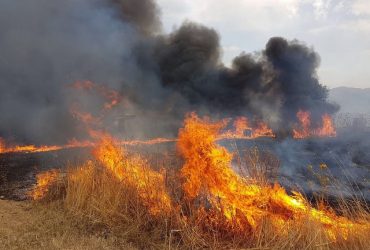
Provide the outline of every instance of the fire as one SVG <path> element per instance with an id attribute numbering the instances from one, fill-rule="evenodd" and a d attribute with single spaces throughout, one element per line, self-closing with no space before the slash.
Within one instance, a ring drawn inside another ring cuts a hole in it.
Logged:
<path id="1" fill-rule="evenodd" d="M 261 137 L 275 137 L 275 135 L 272 130 L 273 129 L 269 128 L 267 124 L 261 121 L 257 122 L 255 127 L 251 126 L 247 117 L 237 117 L 234 122 L 233 125 L 234 129 L 233 130 L 229 130 L 221 134 L 217 137 L 217 140 L 228 139 L 255 139 Z M 227 125 L 229 120 L 225 119 L 221 122 Z"/>
<path id="2" fill-rule="evenodd" d="M 121 145 L 129 145 L 133 146 L 138 145 L 152 145 L 164 143 L 175 142 L 177 141 L 177 139 L 171 138 L 154 138 L 156 139 L 144 140 L 134 140 L 122 141 L 118 141 L 118 144 Z"/>
<path id="3" fill-rule="evenodd" d="M 252 135 L 254 138 L 261 137 L 275 137 L 275 135 L 272 130 L 273 129 L 269 128 L 267 124 L 262 122 L 258 122 L 258 125 L 253 132 Z"/>
<path id="4" fill-rule="evenodd" d="M 311 116 L 310 112 L 300 110 L 297 114 L 297 119 L 298 117 L 299 124 L 298 128 L 293 129 L 293 138 L 300 139 L 311 137 L 335 137 L 336 135 L 336 130 L 332 119 L 329 114 L 324 114 L 322 117 L 322 127 L 315 129 L 312 128 L 311 123 Z"/>
<path id="5" fill-rule="evenodd" d="M 296 138 L 306 138 L 310 136 L 311 134 L 311 125 L 310 114 L 309 112 L 300 110 L 297 114 L 297 117 L 300 123 L 301 127 L 301 129 L 300 130 L 296 129 L 293 130 L 293 137 Z"/>
<path id="6" fill-rule="evenodd" d="M 0 136 L 0 154 L 4 153 L 5 151 L 6 153 L 6 147 L 5 142 Z"/>
<path id="7" fill-rule="evenodd" d="M 115 177 L 136 189 L 144 205 L 148 207 L 150 214 L 157 215 L 161 213 L 168 213 L 171 209 L 171 200 L 166 190 L 164 179 L 164 174 L 155 171 L 151 169 L 146 161 L 139 156 L 128 156 L 123 149 L 119 148 L 111 137 L 104 137 L 93 152 L 96 159 L 106 168 L 113 173 Z"/>
<path id="8" fill-rule="evenodd" d="M 44 152 L 55 151 L 63 149 L 63 146 L 59 146 L 55 145 L 48 146 L 44 145 L 40 146 L 30 145 L 25 145 L 7 146 L 7 145 L 4 140 L 0 138 L 0 154 L 11 153 L 33 153 Z"/>
<path id="9" fill-rule="evenodd" d="M 34 145 L 22 145 L 8 146 L 3 139 L 0 138 L 0 154 L 11 153 L 35 153 L 46 152 L 57 151 L 65 149 L 76 148 L 86 147 L 90 147 L 94 145 L 95 144 L 89 141 L 83 141 L 71 140 L 68 144 L 64 145 L 42 145 L 38 146 Z"/>
<path id="10" fill-rule="evenodd" d="M 322 127 L 317 130 L 316 133 L 318 136 L 323 137 L 329 136 L 331 137 L 336 136 L 336 132 L 334 124 L 332 119 L 328 114 L 324 114 L 322 117 L 323 124 Z"/>
<path id="11" fill-rule="evenodd" d="M 85 80 L 87 81 L 78 81 L 71 85 L 71 87 L 75 88 L 75 89 L 87 91 L 91 92 L 94 91 L 105 98 L 107 101 L 104 105 L 104 110 L 109 110 L 118 105 L 119 103 L 124 102 L 125 105 L 128 105 L 127 101 L 123 98 L 120 93 L 107 87 L 104 85 L 100 85 L 95 83 L 91 81 Z"/>
<path id="12" fill-rule="evenodd" d="M 9 153 L 34 153 L 56 151 L 65 149 L 87 147 L 96 147 L 96 138 L 107 136 L 106 132 L 99 128 L 102 126 L 102 122 L 105 113 L 109 111 L 114 107 L 122 103 L 127 106 L 129 103 L 118 92 L 103 85 L 96 84 L 90 81 L 78 81 L 71 85 L 74 89 L 91 92 L 95 92 L 104 98 L 105 102 L 98 116 L 80 110 L 78 105 L 75 103 L 71 105 L 71 114 L 85 126 L 92 141 L 78 141 L 74 140 L 64 145 L 43 145 L 39 146 L 33 145 L 23 145 L 9 146 L 0 137 L 0 154 Z M 265 123 L 261 121 L 254 122 L 254 126 L 252 126 L 247 117 L 237 117 L 233 123 L 233 128 L 222 133 L 217 136 L 216 140 L 241 139 L 248 140 L 263 137 L 275 138 L 276 137 L 272 129 Z M 322 116 L 323 122 L 323 127 L 316 129 L 311 129 L 310 112 L 300 111 L 296 114 L 302 128 L 293 130 L 293 137 L 298 139 L 305 138 L 312 136 L 320 137 L 335 136 L 336 133 L 333 122 L 330 116 L 326 114 Z M 154 138 L 147 140 L 116 140 L 117 145 L 151 145 L 163 143 L 176 142 L 177 138 Z M 221 121 L 225 126 L 230 123 L 230 119 L 225 119 Z"/>
<path id="13" fill-rule="evenodd" d="M 235 135 L 239 137 L 245 136 L 244 135 L 244 134 L 246 130 L 250 130 L 252 129 L 249 125 L 248 119 L 245 117 L 238 117 L 234 122 L 235 131 Z"/>
<path id="14" fill-rule="evenodd" d="M 334 240 L 337 235 L 347 236 L 350 230 L 368 230 L 370 225 L 356 224 L 345 218 L 328 211 L 314 209 L 308 204 L 299 192 L 290 197 L 283 188 L 277 184 L 273 186 L 263 186 L 240 176 L 234 172 L 231 166 L 232 155 L 223 147 L 216 144 L 216 140 L 225 126 L 225 122 L 211 122 L 209 118 L 200 119 L 193 113 L 186 118 L 184 128 L 179 131 L 178 149 L 185 162 L 181 174 L 184 180 L 183 187 L 186 198 L 190 201 L 201 198 L 205 199 L 210 203 L 212 208 L 223 214 L 224 218 L 227 222 L 228 227 L 238 232 L 253 230 L 262 223 L 264 218 L 271 218 L 278 231 L 282 231 L 289 221 L 300 220 L 306 216 L 312 220 L 322 224 L 326 228 L 328 236 Z M 212 213 L 207 214 L 213 224 L 224 224 L 218 217 L 212 218 Z M 207 211 L 206 206 L 201 206 L 199 211 L 203 213 Z"/>
<path id="15" fill-rule="evenodd" d="M 49 191 L 49 189 L 57 180 L 59 176 L 59 172 L 56 170 L 52 170 L 48 171 L 37 174 L 36 179 L 37 179 L 37 183 L 36 187 L 31 193 L 31 195 L 34 200 L 38 200 L 44 198 Z"/>
<path id="16" fill-rule="evenodd" d="M 72 108 L 70 111 L 74 118 L 75 118 L 80 121 L 84 124 L 98 124 L 100 123 L 100 119 L 93 116 L 92 114 L 79 111 L 76 110 L 78 109 Z"/>
<path id="17" fill-rule="evenodd" d="M 7 146 L 4 140 L 0 138 L 0 154 L 11 153 L 35 153 L 56 151 L 74 148 L 80 148 L 93 147 L 97 146 L 96 139 L 110 135 L 105 132 L 100 130 L 88 128 L 90 124 L 96 121 L 94 117 L 87 113 L 73 113 L 87 125 L 88 134 L 95 140 L 78 141 L 75 139 L 70 140 L 67 144 L 61 145 L 42 145 L 38 146 L 34 145 L 23 145 Z M 244 140 L 255 139 L 261 137 L 275 137 L 273 132 L 264 122 L 258 122 L 256 127 L 254 128 L 249 127 L 247 118 L 243 117 L 238 117 L 234 123 L 234 130 L 229 130 L 219 135 L 215 140 L 240 139 L 246 139 Z M 154 139 L 142 140 L 121 140 L 115 139 L 115 143 L 122 146 L 126 145 L 130 146 L 145 145 L 152 145 L 166 143 L 177 142 L 177 138 L 152 138 Z M 228 120 L 224 119 L 223 123 L 227 124 Z"/>
<path id="18" fill-rule="evenodd" d="M 0 154 L 13 153 L 25 153 L 27 154 L 32 153 L 49 152 L 62 150 L 74 148 L 81 148 L 94 147 L 98 144 L 96 142 L 92 141 L 85 140 L 85 141 L 70 140 L 70 142 L 64 145 L 43 145 L 39 146 L 33 145 L 25 145 L 7 146 L 4 140 L 0 138 Z M 174 142 L 178 141 L 176 139 L 168 138 L 153 138 L 155 139 L 143 140 L 115 140 L 117 145 L 121 145 L 122 146 L 127 145 L 131 146 L 144 145 L 152 145 L 164 143 Z M 99 131 L 89 130 L 90 135 L 95 138 L 99 138 L 108 135 Z"/>
<path id="19" fill-rule="evenodd" d="M 93 154 L 99 164 L 94 166 L 91 160 L 87 167 L 102 167 L 110 173 L 113 177 L 137 192 L 139 200 L 148 210 L 148 214 L 155 216 L 177 216 L 182 223 L 190 223 L 188 215 L 182 211 L 179 215 L 179 208 L 191 207 L 196 223 L 208 231 L 207 227 L 230 231 L 234 234 L 245 235 L 258 232 L 267 218 L 271 222 L 275 232 L 283 235 L 288 233 L 287 228 L 291 226 L 301 225 L 308 221 L 317 223 L 331 241 L 346 239 L 350 234 L 370 231 L 370 224 L 366 221 L 353 221 L 326 208 L 317 209 L 312 207 L 299 192 L 294 192 L 291 196 L 278 184 L 273 185 L 260 183 L 253 179 L 244 177 L 236 173 L 232 167 L 233 154 L 216 142 L 229 130 L 223 133 L 228 121 L 224 120 L 213 122 L 208 118 L 200 118 L 194 113 L 190 113 L 184 121 L 184 127 L 180 129 L 177 144 L 178 151 L 184 162 L 179 175 L 182 181 L 180 187 L 180 195 L 175 197 L 168 190 L 165 170 L 154 171 L 148 162 L 142 156 L 129 154 L 125 149 L 120 147 L 123 143 L 107 134 L 100 134 L 99 142 L 94 145 Z M 37 186 L 31 197 L 37 200 L 43 198 L 58 178 L 58 173 L 54 170 L 37 175 Z M 233 122 L 237 124 L 235 133 L 241 136 L 248 127 L 245 119 L 239 119 Z M 81 175 L 92 171 L 81 171 Z M 151 141 L 155 144 L 159 141 Z"/>

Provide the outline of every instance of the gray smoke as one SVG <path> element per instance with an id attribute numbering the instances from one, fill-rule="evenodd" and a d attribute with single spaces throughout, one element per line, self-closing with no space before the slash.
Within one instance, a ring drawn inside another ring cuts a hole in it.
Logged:
<path id="1" fill-rule="evenodd" d="M 117 88 L 121 86 L 128 72 L 139 71 L 132 59 L 131 51 L 140 38 L 135 27 L 116 18 L 118 13 L 115 9 L 107 7 L 105 2 L 96 0 L 71 0 L 61 1 L 39 0 L 23 0 L 17 1 L 5 0 L 0 2 L 0 109 L 0 136 L 8 140 L 25 143 L 59 143 L 83 133 L 70 113 L 70 93 L 68 85 L 77 80 L 86 79 Z"/>
<path id="2" fill-rule="evenodd" d="M 283 131 L 296 122 L 295 114 L 300 108 L 311 110 L 316 118 L 324 112 L 333 113 L 338 108 L 327 102 L 327 90 L 318 80 L 316 72 L 320 57 L 310 48 L 298 41 L 288 41 L 283 38 L 271 38 L 262 52 L 251 54 L 243 53 L 234 59 L 230 68 L 223 65 L 220 57 L 222 53 L 217 32 L 213 29 L 188 21 L 169 34 L 162 34 L 158 8 L 153 0 L 66 0 L 62 2 L 54 0 L 2 0 L 0 4 L 0 136 L 9 141 L 28 143 L 62 143 L 69 139 L 87 136 L 84 130 L 70 113 L 71 105 L 78 101 L 85 103 L 89 112 L 97 113 L 101 104 L 99 98 L 73 90 L 69 86 L 75 81 L 86 80 L 105 85 L 120 92 L 128 105 L 117 106 L 105 120 L 105 127 L 111 131 L 132 136 L 157 136 L 170 133 L 175 134 L 186 112 L 195 110 L 202 114 L 211 114 L 218 117 L 248 115 L 267 121 L 277 131 Z"/>

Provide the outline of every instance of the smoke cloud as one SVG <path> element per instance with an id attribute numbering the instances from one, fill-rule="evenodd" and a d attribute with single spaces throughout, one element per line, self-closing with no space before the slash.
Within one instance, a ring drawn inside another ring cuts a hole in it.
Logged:
<path id="1" fill-rule="evenodd" d="M 139 0 L 141 1 L 133 0 L 109 0 L 118 8 L 120 12 L 118 13 L 119 17 L 124 21 L 122 22 L 127 22 L 133 25 L 141 32 L 148 35 L 157 33 L 161 31 L 160 11 L 156 3 L 152 0 Z"/>
<path id="2" fill-rule="evenodd" d="M 25 143 L 62 143 L 69 139 L 87 136 L 69 110 L 76 100 L 86 103 L 90 112 L 98 112 L 101 101 L 96 98 L 74 90 L 69 87 L 74 81 L 89 80 L 120 92 L 126 104 L 117 106 L 105 120 L 105 127 L 115 132 L 133 136 L 153 136 L 176 133 L 186 112 L 193 111 L 218 117 L 246 115 L 265 120 L 277 131 L 283 131 L 296 122 L 295 114 L 300 109 L 310 110 L 315 118 L 324 113 L 334 113 L 338 107 L 327 102 L 327 90 L 319 81 L 316 71 L 319 65 L 319 56 L 310 48 L 296 40 L 291 41 L 278 37 L 271 38 L 260 52 L 251 54 L 242 53 L 233 60 L 231 67 L 224 66 L 221 61 L 222 52 L 218 33 L 214 29 L 190 22 L 185 22 L 170 34 L 163 34 L 161 30 L 160 11 L 153 0 L 69 0 L 63 1 L 35 0 L 19 1 L 5 0 L 0 2 L 0 110 L 0 136 L 9 141 Z"/>

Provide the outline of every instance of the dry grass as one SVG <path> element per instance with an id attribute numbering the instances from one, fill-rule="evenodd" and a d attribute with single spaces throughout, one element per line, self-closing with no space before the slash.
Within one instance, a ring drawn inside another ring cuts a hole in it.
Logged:
<path id="1" fill-rule="evenodd" d="M 79 250 L 86 249 L 136 249 L 123 241 L 119 241 L 116 237 L 105 235 L 101 229 L 93 228 L 90 223 L 85 223 L 80 220 L 76 221 L 73 217 L 67 214 L 56 205 L 36 204 L 32 202 L 24 201 L 20 202 L 0 200 L 0 249 L 5 249 L 9 250 L 16 249 L 43 249 L 47 250 L 60 249 L 74 249 Z"/>
<path id="2" fill-rule="evenodd" d="M 195 203 L 188 203 L 183 200 L 180 188 L 180 180 L 175 171 L 166 173 L 166 187 L 173 198 L 174 208 L 171 214 L 150 215 L 137 190 L 123 180 L 119 180 L 109 171 L 96 162 L 89 162 L 83 166 L 69 169 L 67 174 L 49 187 L 48 194 L 41 202 L 45 204 L 57 204 L 77 221 L 113 239 L 113 244 L 106 247 L 114 249 L 118 247 L 114 242 L 128 242 L 141 249 L 197 249 L 201 248 L 220 249 L 316 249 L 366 249 L 368 245 L 367 241 L 370 236 L 370 232 L 350 232 L 347 239 L 338 238 L 335 242 L 327 237 L 324 226 L 309 218 L 298 220 L 293 220 L 280 232 L 276 231 L 271 220 L 267 216 L 255 230 L 249 231 L 235 231 L 225 220 L 223 214 L 216 210 L 210 210 L 199 209 L 199 204 L 203 203 L 207 208 L 207 200 L 199 200 Z M 369 221 L 369 213 L 358 203 L 356 208 L 342 200 L 341 205 L 342 212 L 349 217 Z M 54 223 L 58 222 L 57 217 Z"/>
<path id="3" fill-rule="evenodd" d="M 275 156 L 253 149 L 236 158 L 225 148 L 215 142 L 224 126 L 224 122 L 212 123 L 208 118 L 200 119 L 193 113 L 185 121 L 184 128 L 179 130 L 179 139 L 177 145 L 179 155 L 174 162 L 167 159 L 154 163 L 145 159 L 142 154 L 131 154 L 116 145 L 113 139 L 108 136 L 104 137 L 92 153 L 97 161 L 89 161 L 80 166 L 73 166 L 65 173 L 53 171 L 39 175 L 38 184 L 32 195 L 39 202 L 35 204 L 35 213 L 31 215 L 33 221 L 24 233 L 31 232 L 37 234 L 23 240 L 32 248 L 79 248 L 84 240 L 93 242 L 88 248 L 126 249 L 131 244 L 140 249 L 336 249 L 366 249 L 370 235 L 370 214 L 360 201 L 350 203 L 344 199 L 339 200 L 338 209 L 344 217 L 339 216 L 326 206 L 325 199 L 319 201 L 315 209 L 297 192 L 290 197 L 280 185 L 271 185 L 271 178 L 275 176 L 279 163 Z M 3 238 L 4 246 L 16 247 L 24 241 L 8 240 L 12 233 L 7 233 L 8 237 Z M 239 175 L 231 166 L 239 162 Z"/>

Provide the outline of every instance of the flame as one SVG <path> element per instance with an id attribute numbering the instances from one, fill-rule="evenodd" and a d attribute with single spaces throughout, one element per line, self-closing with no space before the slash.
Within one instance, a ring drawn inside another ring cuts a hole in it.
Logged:
<path id="1" fill-rule="evenodd" d="M 127 100 L 124 99 L 122 95 L 118 92 L 109 88 L 104 85 L 100 85 L 95 83 L 91 81 L 86 80 L 84 81 L 78 81 L 72 84 L 71 87 L 76 89 L 79 90 L 89 91 L 90 92 L 95 91 L 106 99 L 107 101 L 104 105 L 104 110 L 109 110 L 116 106 L 123 101 L 124 105 L 128 105 Z"/>
<path id="2" fill-rule="evenodd" d="M 96 144 L 92 143 L 94 142 L 87 141 L 83 141 L 71 140 L 68 144 L 64 145 L 42 145 L 38 146 L 34 145 L 23 145 L 7 146 L 7 145 L 4 140 L 0 138 L 0 154 L 11 153 L 36 153 L 45 152 L 58 151 L 60 150 L 74 148 L 91 147 Z"/>
<path id="3" fill-rule="evenodd" d="M 55 183 L 57 180 L 59 176 L 59 172 L 56 170 L 50 170 L 37 174 L 37 177 L 36 175 L 37 183 L 36 187 L 31 193 L 31 197 L 35 200 L 39 200 L 45 197 L 48 192 L 51 185 Z"/>
<path id="4" fill-rule="evenodd" d="M 147 161 L 138 155 L 130 155 L 120 146 L 121 142 L 113 138 L 108 134 L 100 134 L 99 143 L 95 144 L 93 154 L 97 161 L 116 178 L 136 191 L 141 202 L 148 210 L 149 214 L 156 216 L 178 214 L 178 209 L 185 204 L 190 204 L 194 208 L 197 223 L 206 227 L 215 225 L 219 228 L 244 235 L 250 232 L 257 232 L 266 219 L 270 219 L 277 234 L 287 234 L 289 226 L 305 223 L 308 219 L 321 225 L 328 238 L 335 242 L 339 238 L 347 239 L 351 233 L 367 232 L 370 228 L 370 224 L 365 220 L 353 221 L 345 217 L 336 215 L 332 210 L 325 208 L 316 209 L 312 207 L 298 191 L 289 196 L 284 188 L 278 184 L 272 185 L 259 183 L 252 179 L 248 179 L 237 174 L 231 167 L 233 156 L 228 150 L 216 143 L 222 136 L 228 121 L 224 120 L 213 122 L 207 117 L 201 119 L 194 113 L 190 113 L 185 119 L 184 126 L 179 132 L 179 136 L 177 144 L 178 151 L 184 160 L 184 164 L 179 172 L 183 181 L 181 186 L 183 194 L 175 200 L 167 190 L 164 170 L 158 172 L 153 170 Z M 32 197 L 37 200 L 45 196 L 51 186 L 58 179 L 58 173 L 54 170 L 37 175 L 37 186 Z M 239 119 L 235 121 L 241 129 L 234 132 L 239 135 L 248 127 L 245 119 Z M 182 223 L 187 223 L 187 215 L 180 213 Z"/>
<path id="5" fill-rule="evenodd" d="M 252 129 L 249 125 L 248 119 L 245 117 L 238 117 L 234 122 L 235 131 L 235 135 L 239 137 L 245 136 L 244 135 L 244 134 L 246 130 L 250 130 Z"/>
<path id="6" fill-rule="evenodd" d="M 229 130 L 221 134 L 217 137 L 217 140 L 228 139 L 255 139 L 261 137 L 270 137 L 274 138 L 275 136 L 271 128 L 269 128 L 267 124 L 261 121 L 257 121 L 255 128 L 249 125 L 249 121 L 247 117 L 237 117 L 234 122 L 233 125 L 234 129 L 233 130 Z M 229 119 L 225 119 L 221 122 L 226 125 L 225 126 L 229 123 Z"/>
<path id="7" fill-rule="evenodd" d="M 4 140 L 0 138 L 0 154 L 11 153 L 34 153 L 43 152 L 54 151 L 64 149 L 62 148 L 67 146 L 60 146 L 54 145 L 48 146 L 44 145 L 40 146 L 30 145 L 25 145 L 7 146 Z"/>
<path id="8" fill-rule="evenodd" d="M 299 122 L 299 126 L 296 126 L 300 128 L 297 128 L 293 129 L 293 138 L 300 139 L 302 139 L 310 137 L 335 137 L 336 135 L 336 130 L 332 119 L 330 115 L 326 114 L 325 113 L 322 117 L 322 127 L 315 129 L 312 128 L 311 123 L 311 115 L 309 111 L 303 111 L 301 110 L 297 112 L 297 117 Z"/>
<path id="9" fill-rule="evenodd" d="M 119 141 L 118 144 L 121 145 L 132 145 L 130 146 L 139 145 L 152 145 L 171 142 L 176 142 L 177 140 L 178 139 L 170 138 L 154 138 L 156 139 L 144 140 L 137 140 Z"/>
<path id="10" fill-rule="evenodd" d="M 157 215 L 161 213 L 167 213 L 171 211 L 171 200 L 166 190 L 164 179 L 164 173 L 157 172 L 151 169 L 146 161 L 139 156 L 133 156 L 129 157 L 124 150 L 118 147 L 113 138 L 108 136 L 101 138 L 101 141 L 95 149 L 93 154 L 98 161 L 102 163 L 103 166 L 113 173 L 115 177 L 136 189 L 144 205 L 148 207 L 150 214 Z"/>
<path id="11" fill-rule="evenodd" d="M 0 154 L 11 153 L 35 153 L 56 151 L 74 148 L 79 148 L 94 147 L 97 145 L 96 140 L 105 137 L 109 137 L 108 133 L 101 130 L 91 128 L 90 126 L 98 121 L 95 117 L 88 113 L 78 112 L 74 112 L 74 115 L 79 118 L 79 120 L 84 122 L 87 128 L 88 134 L 95 140 L 89 141 L 90 140 L 79 141 L 75 139 L 70 140 L 66 145 L 42 145 L 38 146 L 34 145 L 25 145 L 7 146 L 4 140 L 0 138 Z M 247 140 L 254 139 L 261 137 L 269 137 L 274 138 L 275 136 L 272 130 L 268 126 L 268 125 L 262 122 L 257 122 L 257 126 L 254 128 L 250 127 L 246 117 L 237 117 L 233 124 L 234 129 L 220 134 L 215 140 L 239 139 L 243 139 Z M 122 146 L 126 145 L 130 146 L 145 145 L 152 145 L 179 141 L 175 138 L 152 138 L 154 139 L 142 140 L 121 140 L 115 139 L 115 143 Z M 225 119 L 221 122 L 226 126 L 230 120 Z"/>
<path id="12" fill-rule="evenodd" d="M 289 221 L 297 221 L 307 216 L 311 219 L 324 225 L 329 238 L 335 240 L 338 234 L 344 237 L 352 230 L 368 230 L 370 225 L 356 224 L 345 218 L 328 211 L 315 209 L 309 206 L 301 194 L 296 192 L 293 196 L 289 196 L 283 188 L 277 184 L 271 187 L 259 185 L 252 180 L 245 179 L 234 172 L 231 167 L 232 154 L 223 147 L 216 144 L 217 138 L 225 126 L 225 122 L 211 122 L 209 118 L 200 119 L 193 112 L 185 120 L 184 128 L 180 130 L 179 135 L 178 149 L 185 161 L 181 174 L 184 180 L 183 189 L 187 200 L 192 201 L 198 198 L 207 200 L 215 210 L 223 214 L 229 228 L 239 232 L 254 230 L 266 217 L 271 218 L 278 231 L 283 231 Z M 216 217 L 212 218 L 212 213 L 207 213 L 214 225 L 224 223 Z M 207 206 L 201 206 L 199 210 L 203 214 Z"/>
<path id="13" fill-rule="evenodd" d="M 306 138 L 310 136 L 311 134 L 311 128 L 310 130 L 311 125 L 310 114 L 308 111 L 304 111 L 300 110 L 297 114 L 297 117 L 301 126 L 301 128 L 300 130 L 296 129 L 293 129 L 293 137 L 296 138 Z"/>
<path id="14" fill-rule="evenodd" d="M 316 133 L 319 137 L 325 137 L 329 136 L 330 137 L 334 137 L 336 136 L 336 132 L 334 124 L 332 119 L 328 114 L 324 114 L 322 117 L 322 123 L 323 123 L 322 127 L 317 130 Z"/>
<path id="15" fill-rule="evenodd" d="M 89 125 L 93 124 L 95 125 L 100 124 L 101 120 L 100 122 L 101 119 L 93 116 L 92 114 L 85 112 L 77 111 L 77 109 L 72 107 L 70 111 L 73 117 L 80 121 L 84 124 L 89 124 Z"/>
<path id="16" fill-rule="evenodd" d="M 0 154 L 4 153 L 5 151 L 6 153 L 6 149 L 5 140 L 3 140 L 0 136 Z"/>
<path id="17" fill-rule="evenodd" d="M 263 122 L 259 121 L 261 122 L 258 122 L 258 125 L 254 130 L 252 134 L 253 138 L 264 137 L 275 137 L 275 135 L 272 130 L 273 129 L 269 128 L 267 124 Z"/>
<path id="18" fill-rule="evenodd" d="M 27 154 L 32 153 L 49 152 L 62 150 L 74 148 L 82 148 L 93 147 L 98 146 L 96 142 L 87 140 L 83 141 L 79 141 L 75 139 L 70 140 L 67 144 L 63 145 L 43 145 L 39 146 L 33 145 L 25 145 L 7 146 L 4 140 L 0 138 L 0 154 L 13 153 L 25 153 Z M 143 145 L 152 145 L 164 143 L 175 142 L 177 141 L 177 139 L 171 138 L 153 138 L 155 139 L 143 140 L 115 140 L 115 144 L 123 146 L 126 145 L 132 146 Z M 104 132 L 93 130 L 89 130 L 89 134 L 94 138 L 99 138 L 104 137 L 109 135 Z"/>

